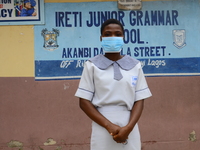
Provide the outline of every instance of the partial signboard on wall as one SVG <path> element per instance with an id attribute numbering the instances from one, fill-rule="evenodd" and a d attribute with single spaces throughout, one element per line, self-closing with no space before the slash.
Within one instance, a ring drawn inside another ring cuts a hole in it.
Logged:
<path id="1" fill-rule="evenodd" d="M 143 2 L 142 10 L 135 11 L 131 10 L 119 10 L 117 6 L 117 2 L 93 2 L 71 3 L 46 3 L 45 6 L 46 14 L 45 12 L 46 21 L 46 25 L 38 25 L 34 27 L 35 42 L 35 80 L 42 80 L 69 79 L 79 79 L 83 69 L 83 64 L 87 59 L 103 53 L 100 42 L 100 27 L 103 22 L 111 17 L 117 19 L 123 24 L 125 31 L 125 44 L 121 53 L 123 55 L 129 55 L 134 58 L 138 59 L 141 63 L 146 76 L 187 76 L 200 75 L 200 50 L 198 44 L 200 40 L 200 28 L 196 25 L 200 23 L 200 18 L 196 14 L 200 14 L 200 9 L 198 0 L 191 1 L 185 0 L 181 1 L 159 1 Z M 189 5 L 191 9 L 187 9 Z"/>
<path id="2" fill-rule="evenodd" d="M 142 7 L 142 0 L 118 0 L 118 8 L 124 10 L 140 10 Z"/>
<path id="3" fill-rule="evenodd" d="M 29 25 L 40 24 L 44 24 L 44 0 L 1 0 L 0 3 L 0 25 Z"/>

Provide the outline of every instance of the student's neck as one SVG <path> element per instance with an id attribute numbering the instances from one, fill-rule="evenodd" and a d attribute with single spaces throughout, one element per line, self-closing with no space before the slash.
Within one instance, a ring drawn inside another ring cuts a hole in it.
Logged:
<path id="1" fill-rule="evenodd" d="M 122 58 L 123 57 L 119 54 L 121 53 L 105 53 L 105 57 L 113 61 L 116 61 Z"/>

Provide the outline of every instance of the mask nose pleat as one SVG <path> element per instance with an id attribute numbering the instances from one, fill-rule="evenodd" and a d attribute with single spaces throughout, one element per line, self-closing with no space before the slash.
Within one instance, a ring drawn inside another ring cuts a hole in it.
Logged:
<path id="1" fill-rule="evenodd" d="M 118 81 L 122 79 L 123 77 L 120 71 L 119 66 L 116 62 L 113 63 L 114 73 L 114 79 L 118 80 Z"/>

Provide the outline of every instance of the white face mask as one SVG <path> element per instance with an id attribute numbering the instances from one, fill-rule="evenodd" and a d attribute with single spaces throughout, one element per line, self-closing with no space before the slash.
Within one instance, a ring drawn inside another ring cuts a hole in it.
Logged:
<path id="1" fill-rule="evenodd" d="M 102 37 L 101 45 L 105 53 L 113 53 L 120 52 L 124 44 L 123 37 Z"/>

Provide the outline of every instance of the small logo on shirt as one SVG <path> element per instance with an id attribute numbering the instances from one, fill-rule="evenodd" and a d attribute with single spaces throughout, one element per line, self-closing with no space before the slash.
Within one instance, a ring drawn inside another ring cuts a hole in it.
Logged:
<path id="1" fill-rule="evenodd" d="M 138 77 L 136 76 L 132 76 L 131 79 L 131 83 L 133 87 L 136 86 L 137 81 Z"/>

